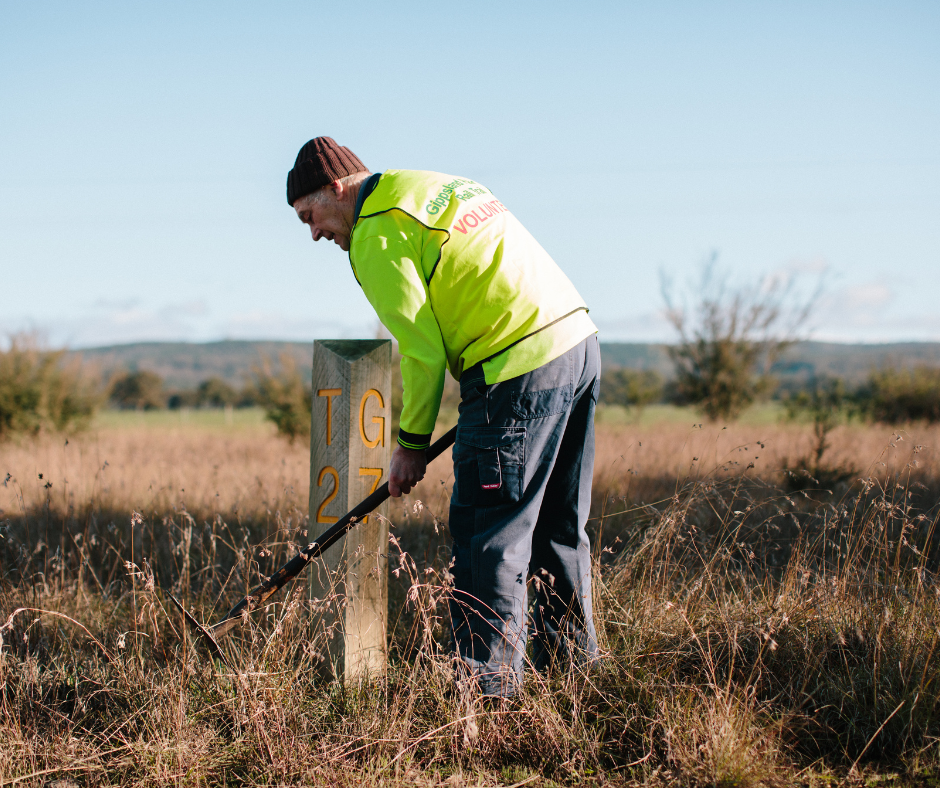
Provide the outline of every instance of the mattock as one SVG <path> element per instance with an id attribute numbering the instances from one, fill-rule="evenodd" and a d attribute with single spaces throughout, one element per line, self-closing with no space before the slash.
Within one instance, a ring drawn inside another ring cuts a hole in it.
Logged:
<path id="1" fill-rule="evenodd" d="M 260 607 L 287 583 L 301 573 L 308 564 L 342 537 L 350 527 L 369 514 L 389 497 L 388 482 L 385 482 L 365 499 L 342 517 L 313 542 L 286 563 L 265 581 L 254 589 L 231 609 L 221 621 L 208 627 L 201 625 L 172 594 L 165 592 L 177 608 L 182 612 L 187 624 L 198 640 L 213 657 L 229 668 L 218 641 L 243 621 L 245 609 L 250 612 Z M 457 429 L 456 425 L 428 448 L 426 456 L 427 462 L 431 462 L 452 446 L 456 439 Z"/>

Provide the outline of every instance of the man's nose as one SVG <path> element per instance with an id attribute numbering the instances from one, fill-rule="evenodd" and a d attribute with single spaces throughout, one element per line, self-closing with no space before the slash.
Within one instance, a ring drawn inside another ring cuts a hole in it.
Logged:
<path id="1" fill-rule="evenodd" d="M 311 231 L 312 237 L 315 242 L 319 240 L 323 236 L 323 232 L 319 229 L 315 227 L 311 226 Z"/>

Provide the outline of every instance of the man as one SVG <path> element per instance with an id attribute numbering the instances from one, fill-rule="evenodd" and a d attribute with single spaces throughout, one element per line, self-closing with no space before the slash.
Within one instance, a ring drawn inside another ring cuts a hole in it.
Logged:
<path id="1" fill-rule="evenodd" d="M 455 479 L 450 511 L 454 583 L 451 610 L 458 664 L 484 695 L 511 696 L 519 686 L 525 660 L 527 581 L 532 576 L 535 593 L 533 630 L 534 662 L 541 669 L 560 657 L 586 663 L 596 657 L 597 647 L 592 615 L 589 541 L 584 528 L 589 512 L 594 453 L 593 421 L 600 371 L 596 329 L 579 294 L 546 252 L 488 189 L 469 179 L 429 172 L 395 170 L 372 174 L 350 150 L 324 136 L 304 144 L 287 179 L 287 198 L 316 241 L 325 238 L 348 252 L 352 269 L 371 305 L 399 343 L 404 394 L 398 442 L 389 470 L 389 492 L 396 497 L 408 492 L 425 475 L 425 455 L 439 410 L 446 368 L 460 383 L 461 401 L 453 456 Z"/>

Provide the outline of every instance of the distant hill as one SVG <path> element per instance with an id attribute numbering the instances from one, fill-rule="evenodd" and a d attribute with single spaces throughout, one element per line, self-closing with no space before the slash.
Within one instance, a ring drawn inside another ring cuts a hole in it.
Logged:
<path id="1" fill-rule="evenodd" d="M 840 377 L 850 384 L 862 383 L 872 369 L 889 366 L 906 367 L 917 365 L 940 366 L 940 343 L 916 342 L 873 344 L 849 344 L 814 342 L 801 342 L 788 349 L 773 368 L 773 373 L 783 381 L 807 380 L 815 376 Z M 668 356 L 666 345 L 634 343 L 601 343 L 603 365 L 640 369 L 654 369 L 668 379 L 672 374 L 672 364 Z"/>
<path id="2" fill-rule="evenodd" d="M 236 388 L 242 388 L 251 377 L 252 368 L 267 358 L 276 363 L 283 353 L 287 353 L 302 367 L 312 365 L 312 343 L 271 341 L 241 341 L 228 340 L 206 343 L 160 342 L 145 342 L 85 349 L 73 353 L 100 368 L 104 377 L 123 371 L 148 370 L 160 375 L 169 389 L 195 389 L 202 381 L 217 376 Z"/>
<path id="3" fill-rule="evenodd" d="M 301 367 L 310 366 L 312 357 L 312 343 L 267 341 L 222 341 L 206 343 L 177 343 L 149 342 L 93 348 L 75 352 L 87 361 L 97 364 L 105 376 L 122 371 L 144 369 L 158 373 L 170 389 L 194 389 L 205 379 L 216 376 L 237 387 L 243 386 L 250 377 L 252 368 L 266 358 L 275 362 L 285 352 Z M 852 385 L 863 381 L 871 369 L 889 365 L 909 367 L 918 364 L 940 366 L 940 343 L 843 344 L 815 342 L 803 342 L 792 347 L 773 370 L 784 381 L 798 381 L 817 375 L 840 377 Z M 602 361 L 605 367 L 621 367 L 656 370 L 666 378 L 672 375 L 672 367 L 665 345 L 640 343 L 601 343 Z"/>
<path id="4" fill-rule="evenodd" d="M 940 366 L 940 342 L 915 342 L 872 344 L 846 344 L 815 342 L 803 342 L 792 347 L 775 367 L 773 372 L 782 378 L 809 378 L 816 374 L 842 378 L 847 382 L 855 384 L 863 381 L 873 369 L 887 367 L 908 368 L 917 365 Z"/>

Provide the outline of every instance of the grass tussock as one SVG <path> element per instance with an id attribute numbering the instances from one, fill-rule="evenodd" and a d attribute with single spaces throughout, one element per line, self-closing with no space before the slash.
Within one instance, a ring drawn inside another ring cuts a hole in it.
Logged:
<path id="1" fill-rule="evenodd" d="M 595 606 L 604 659 L 588 669 L 562 664 L 549 674 L 530 672 L 521 695 L 512 701 L 482 702 L 455 689 L 448 645 L 447 463 L 437 466 L 412 497 L 391 507 L 389 670 L 366 680 L 339 683 L 328 679 L 329 647 L 344 589 L 311 601 L 301 580 L 223 644 L 231 670 L 202 659 L 159 589 L 168 589 L 210 622 L 309 539 L 305 450 L 276 440 L 267 428 L 220 431 L 103 430 L 68 443 L 50 438 L 5 450 L 0 502 L 0 785 L 69 780 L 81 785 L 630 785 L 766 786 L 873 782 L 934 784 L 940 763 L 940 586 L 937 582 L 940 478 L 930 446 L 937 433 L 897 434 L 839 428 L 833 436 L 832 462 L 853 461 L 860 474 L 829 489 L 792 489 L 780 469 L 813 444 L 811 430 L 792 426 L 719 429 L 639 428 L 603 431 L 599 436 L 595 510 Z"/>

